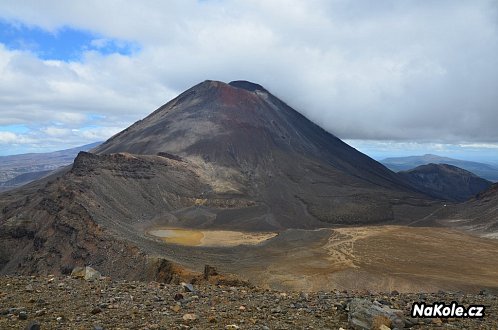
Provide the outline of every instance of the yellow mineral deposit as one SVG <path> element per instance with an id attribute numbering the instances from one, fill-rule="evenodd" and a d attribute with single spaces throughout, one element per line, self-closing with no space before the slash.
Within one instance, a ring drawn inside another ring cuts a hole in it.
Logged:
<path id="1" fill-rule="evenodd" d="M 219 247 L 224 246 L 235 246 L 243 244 L 249 245 L 253 245 L 269 239 L 276 236 L 276 233 L 260 232 L 251 232 L 204 230 L 197 230 L 174 228 L 156 228 L 147 232 L 151 235 L 162 238 L 166 243 L 193 246 Z"/>

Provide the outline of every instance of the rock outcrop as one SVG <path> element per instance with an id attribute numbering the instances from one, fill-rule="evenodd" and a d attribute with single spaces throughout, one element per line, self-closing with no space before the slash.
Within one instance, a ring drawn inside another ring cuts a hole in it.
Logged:
<path id="1" fill-rule="evenodd" d="M 353 329 L 360 330 L 368 330 L 373 329 L 378 330 L 384 328 L 396 330 L 402 330 L 405 326 L 405 316 L 403 315 L 403 311 L 391 308 L 376 301 L 372 302 L 368 300 L 356 298 L 351 301 L 348 306 L 349 311 L 348 316 L 349 323 Z"/>

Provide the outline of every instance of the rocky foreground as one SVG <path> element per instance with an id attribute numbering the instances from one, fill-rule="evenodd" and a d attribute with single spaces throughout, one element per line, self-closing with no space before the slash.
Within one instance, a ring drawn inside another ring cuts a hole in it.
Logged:
<path id="1" fill-rule="evenodd" d="M 395 328 L 402 324 L 404 328 L 421 329 L 496 329 L 498 324 L 498 301 L 496 295 L 485 292 L 477 294 L 452 293 L 416 294 L 396 293 L 320 292 L 314 293 L 280 292 L 248 287 L 237 287 L 209 284 L 166 284 L 151 282 L 114 281 L 107 278 L 99 279 L 67 277 L 0 277 L 0 329 L 294 329 L 362 329 L 361 322 L 369 328 L 386 329 Z M 486 306 L 486 316 L 481 319 L 413 319 L 408 316 L 413 301 L 443 301 L 448 303 L 455 301 L 466 306 L 470 304 L 482 304 Z M 374 315 L 379 310 L 384 311 L 385 315 Z"/>

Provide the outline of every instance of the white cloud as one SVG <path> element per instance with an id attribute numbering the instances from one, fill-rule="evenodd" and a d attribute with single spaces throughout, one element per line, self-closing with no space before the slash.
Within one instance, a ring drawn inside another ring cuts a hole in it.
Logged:
<path id="1" fill-rule="evenodd" d="M 461 147 L 466 148 L 489 149 L 498 149 L 498 143 L 471 143 L 469 144 L 460 144 Z"/>
<path id="2" fill-rule="evenodd" d="M 9 132 L 0 131 L 0 145 L 14 145 L 31 143 L 35 141 L 35 140 L 28 137 L 22 135 Z"/>
<path id="3" fill-rule="evenodd" d="M 18 140 L 18 138 L 16 134 L 9 132 L 1 132 L 0 130 L 0 142 L 1 144 L 14 143 Z"/>
<path id="4" fill-rule="evenodd" d="M 37 133 L 40 136 L 44 135 L 44 136 L 48 137 L 51 142 L 72 141 L 73 143 L 77 143 L 85 141 L 100 141 L 104 140 L 117 133 L 124 128 L 120 127 L 93 127 L 78 129 L 71 129 L 49 126 L 51 127 L 44 127 L 38 130 Z"/>
<path id="5" fill-rule="evenodd" d="M 14 123 L 47 127 L 60 122 L 66 129 L 78 129 L 88 124 L 88 116 L 98 114 L 106 117 L 91 123 L 104 129 L 123 128 L 146 115 L 181 91 L 205 79 L 229 80 L 246 79 L 260 83 L 320 125 L 342 138 L 446 143 L 497 143 L 498 131 L 495 127 L 498 120 L 498 14 L 496 2 L 483 0 L 463 2 L 447 1 L 428 2 L 410 1 L 358 1 L 354 2 L 319 0 L 304 1 L 203 1 L 187 0 L 162 2 L 82 1 L 52 1 L 0 2 L 0 17 L 54 31 L 65 25 L 95 32 L 104 38 L 92 41 L 93 46 L 103 46 L 113 38 L 139 43 L 141 51 L 130 56 L 116 54 L 104 55 L 94 51 L 85 53 L 81 62 L 42 61 L 29 52 L 12 51 L 0 46 L 0 126 Z M 86 139 L 95 136 L 87 132 Z"/>
<path id="6" fill-rule="evenodd" d="M 120 127 L 106 127 L 104 128 L 96 128 L 86 129 L 81 131 L 75 132 L 77 136 L 79 136 L 84 139 L 90 141 L 102 141 L 119 132 L 124 128 Z"/>
<path id="7" fill-rule="evenodd" d="M 166 87 L 151 80 L 151 84 L 146 83 L 150 75 L 139 70 L 139 66 L 133 63 L 138 60 L 117 54 L 106 56 L 88 52 L 83 63 L 54 61 L 43 61 L 26 52 L 10 51 L 0 45 L 0 115 L 0 126 L 13 123 L 42 125 L 57 122 L 63 123 L 70 127 L 76 127 L 84 123 L 89 114 L 99 114 L 107 117 L 107 122 L 100 122 L 99 125 L 108 126 L 120 125 L 124 127 L 157 107 L 176 94 Z"/>
<path id="8" fill-rule="evenodd" d="M 40 130 L 51 137 L 64 137 L 71 133 L 73 131 L 71 130 L 66 128 L 52 127 L 47 127 Z"/>
<path id="9" fill-rule="evenodd" d="M 102 48 L 109 44 L 109 39 L 103 38 L 99 38 L 91 41 L 91 45 L 97 48 Z"/>

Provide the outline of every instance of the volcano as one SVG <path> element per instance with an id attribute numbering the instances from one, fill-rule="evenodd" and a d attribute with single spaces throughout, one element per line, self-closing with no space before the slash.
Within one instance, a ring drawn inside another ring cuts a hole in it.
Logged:
<path id="1" fill-rule="evenodd" d="M 260 85 L 244 81 L 235 81 L 228 84 L 215 81 L 206 81 L 188 90 L 147 117 L 112 138 L 93 151 L 98 154 L 125 152 L 135 154 L 154 154 L 165 152 L 186 157 L 200 157 L 207 162 L 248 172 L 257 172 L 264 168 L 268 173 L 276 174 L 282 166 L 290 161 L 294 167 L 299 165 L 299 159 L 322 164 L 330 169 L 382 187 L 395 188 L 407 188 L 406 183 L 379 163 L 352 148 L 333 135 L 327 132 L 274 96 Z"/>
<path id="2" fill-rule="evenodd" d="M 410 223 L 432 212 L 434 203 L 400 176 L 340 140 L 303 116 L 261 86 L 247 81 L 235 81 L 228 84 L 216 81 L 205 81 L 193 87 L 91 151 L 78 153 L 73 165 L 51 176 L 0 196 L 0 268 L 2 273 L 59 273 L 77 266 L 92 264 L 103 272 L 126 278 L 171 278 L 174 268 L 171 260 L 192 266 L 203 263 L 203 257 L 190 250 L 162 244 L 148 235 L 148 227 L 165 226 L 177 228 L 281 232 L 290 229 L 314 229 L 337 226 Z"/>
<path id="3" fill-rule="evenodd" d="M 188 90 L 147 117 L 113 137 L 92 152 L 99 155 L 119 153 L 127 153 L 143 155 L 174 155 L 207 170 L 204 181 L 211 187 L 197 196 L 206 201 L 204 210 L 198 220 L 189 222 L 190 226 L 203 226 L 206 212 L 211 213 L 210 224 L 248 229 L 269 229 L 322 227 L 331 224 L 375 223 L 403 221 L 396 217 L 400 206 L 413 204 L 425 198 L 399 176 L 372 159 L 351 147 L 309 120 L 259 85 L 245 81 L 235 81 L 228 84 L 216 81 L 205 81 Z M 230 211 L 226 217 L 223 209 L 208 208 L 212 200 L 233 202 L 239 200 L 239 205 L 251 204 L 246 215 L 239 211 L 235 218 Z M 191 213 L 190 220 L 196 217 Z"/>

